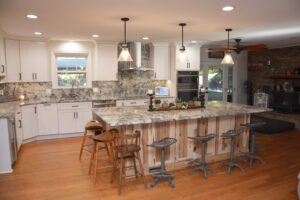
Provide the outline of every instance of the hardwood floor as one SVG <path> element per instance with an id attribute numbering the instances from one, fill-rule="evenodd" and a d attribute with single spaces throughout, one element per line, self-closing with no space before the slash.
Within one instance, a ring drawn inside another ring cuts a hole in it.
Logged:
<path id="1" fill-rule="evenodd" d="M 175 188 L 171 189 L 167 182 L 159 182 L 155 188 L 149 188 L 145 191 L 142 178 L 125 180 L 122 189 L 122 193 L 120 197 L 118 195 L 118 185 L 116 179 L 113 184 L 110 184 L 110 177 L 111 173 L 110 168 L 103 169 L 99 173 L 96 184 L 93 183 L 92 177 L 88 174 L 89 154 L 84 152 L 81 162 L 78 160 L 81 138 L 73 138 L 43 141 L 39 141 L 24 145 L 19 153 L 19 161 L 15 164 L 13 173 L 0 175 L 0 199 L 3 200 L 15 199 L 22 200 L 28 199 L 32 200 L 39 199 L 68 199 L 72 200 L 103 199 L 170 199 L 174 200 L 179 199 L 233 199 L 266 200 L 270 199 L 297 200 L 297 186 L 298 184 L 297 175 L 300 170 L 300 131 L 297 130 L 278 134 L 266 135 L 257 134 L 257 143 L 262 149 L 256 153 L 263 158 L 268 163 L 262 166 L 259 161 L 255 161 L 253 166 L 249 167 L 248 163 L 239 162 L 246 169 L 246 173 L 242 173 L 239 169 L 233 168 L 231 175 L 226 175 L 226 168 L 218 169 L 217 165 L 221 162 L 210 164 L 213 168 L 217 170 L 217 174 L 208 173 L 208 179 L 205 180 L 202 173 L 196 172 L 192 175 L 187 174 L 191 168 L 172 172 L 175 176 L 174 184 Z M 152 178 L 147 176 L 148 185 L 152 182 Z"/>

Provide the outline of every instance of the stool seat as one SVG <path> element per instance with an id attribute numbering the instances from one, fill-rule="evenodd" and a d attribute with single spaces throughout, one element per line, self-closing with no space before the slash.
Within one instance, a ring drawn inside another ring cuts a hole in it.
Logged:
<path id="1" fill-rule="evenodd" d="M 244 126 L 250 128 L 254 128 L 265 125 L 266 123 L 264 121 L 257 119 L 253 119 L 253 117 L 250 121 L 250 123 L 242 124 L 239 125 Z"/>
<path id="2" fill-rule="evenodd" d="M 92 130 L 99 129 L 103 128 L 101 123 L 95 120 L 93 120 L 89 121 L 85 126 L 85 129 L 88 130 Z"/>
<path id="3" fill-rule="evenodd" d="M 198 141 L 208 141 L 216 137 L 216 134 L 209 134 L 205 136 L 199 136 L 191 137 L 187 137 L 190 139 Z"/>
<path id="4" fill-rule="evenodd" d="M 141 150 L 140 146 L 138 146 L 134 144 L 129 144 L 127 145 L 122 145 L 118 147 L 118 151 L 122 153 L 130 153 L 139 152 Z"/>
<path id="5" fill-rule="evenodd" d="M 164 148 L 169 146 L 177 142 L 178 141 L 174 138 L 165 137 L 167 138 L 163 138 L 162 140 L 155 142 L 151 143 L 153 144 L 148 145 L 148 146 L 156 148 Z"/>
<path id="6" fill-rule="evenodd" d="M 228 138 L 236 136 L 242 134 L 244 131 L 244 129 L 238 129 L 236 130 L 230 130 L 222 134 L 221 137 Z"/>

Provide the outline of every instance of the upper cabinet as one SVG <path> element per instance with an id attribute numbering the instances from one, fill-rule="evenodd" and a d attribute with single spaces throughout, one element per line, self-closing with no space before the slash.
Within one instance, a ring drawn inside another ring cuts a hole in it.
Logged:
<path id="1" fill-rule="evenodd" d="M 116 43 L 98 43 L 97 46 L 97 59 L 93 74 L 93 80 L 96 81 L 113 81 L 118 79 L 117 74 L 118 76 L 118 60 L 117 62 L 118 56 L 118 44 Z"/>
<path id="2" fill-rule="evenodd" d="M 153 43 L 153 58 L 154 72 L 154 76 L 156 80 L 166 80 L 170 79 L 170 58 L 169 47 L 168 43 Z"/>
<path id="3" fill-rule="evenodd" d="M 6 68 L 5 55 L 4 40 L 2 36 L 0 34 L 0 76 L 6 76 Z"/>
<path id="4" fill-rule="evenodd" d="M 50 81 L 50 75 L 49 77 L 50 71 L 48 65 L 48 54 L 47 47 L 46 43 L 42 42 L 21 41 L 20 44 L 20 53 L 21 67 L 22 81 L 25 82 L 45 82 Z"/>
<path id="5" fill-rule="evenodd" d="M 196 44 L 193 44 L 186 46 L 186 55 L 188 56 L 189 62 L 177 62 L 176 60 L 176 69 L 179 70 L 184 70 L 199 71 L 200 69 L 200 46 Z M 180 45 L 177 45 L 176 48 L 176 58 L 178 57 L 179 49 L 180 49 Z"/>
<path id="6" fill-rule="evenodd" d="M 10 82 L 46 82 L 50 80 L 50 75 L 49 77 L 50 72 L 48 62 L 48 54 L 47 47 L 46 43 L 42 42 L 21 41 L 15 40 L 5 39 L 5 49 L 7 69 L 7 81 Z"/>
<path id="7" fill-rule="evenodd" d="M 20 54 L 20 41 L 16 40 L 12 40 L 6 39 L 5 42 L 5 49 L 6 61 L 7 67 L 6 65 L 7 73 L 7 82 L 17 82 L 21 81 L 21 73 Z"/>

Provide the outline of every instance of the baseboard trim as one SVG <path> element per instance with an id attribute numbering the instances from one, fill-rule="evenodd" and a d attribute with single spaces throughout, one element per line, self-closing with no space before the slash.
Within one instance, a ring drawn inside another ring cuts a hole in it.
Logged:
<path id="1" fill-rule="evenodd" d="M 22 144 L 25 144 L 36 141 L 45 140 L 56 139 L 65 138 L 78 137 L 83 136 L 84 133 L 82 132 L 80 133 L 75 133 L 61 134 L 45 135 L 41 135 L 34 137 L 24 140 L 23 140 Z"/>

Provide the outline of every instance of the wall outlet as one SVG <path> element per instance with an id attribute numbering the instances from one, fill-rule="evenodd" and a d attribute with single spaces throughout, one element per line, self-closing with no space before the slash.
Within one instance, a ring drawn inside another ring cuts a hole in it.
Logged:
<path id="1" fill-rule="evenodd" d="M 98 94 L 99 92 L 99 88 L 93 88 L 93 92 L 94 94 Z"/>
<path id="2" fill-rule="evenodd" d="M 4 90 L 0 90 L 0 95 L 4 95 Z"/>

